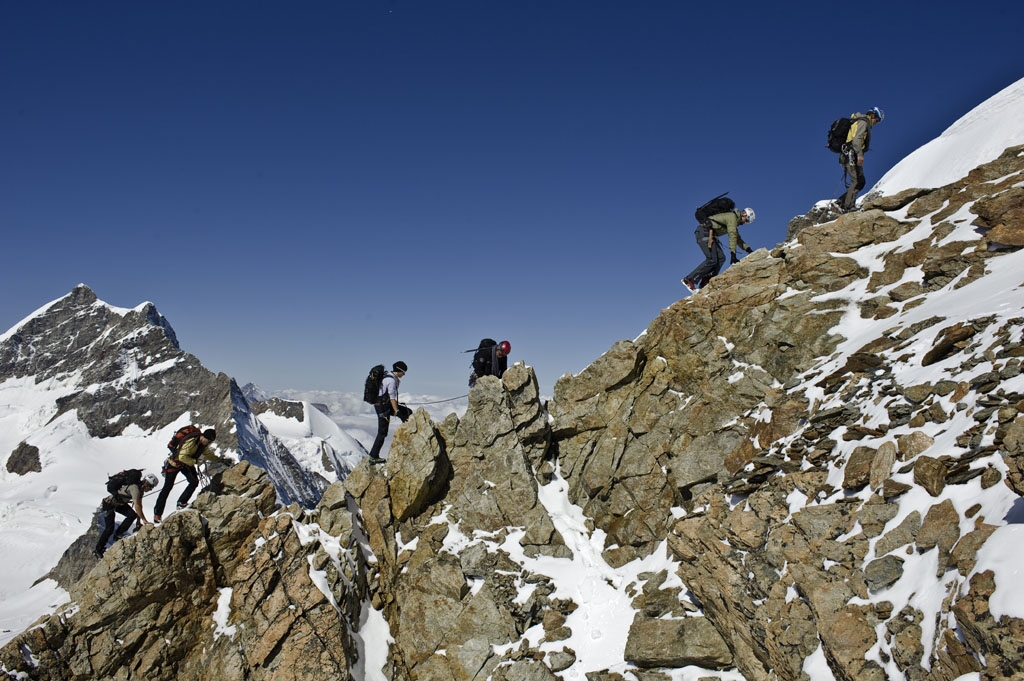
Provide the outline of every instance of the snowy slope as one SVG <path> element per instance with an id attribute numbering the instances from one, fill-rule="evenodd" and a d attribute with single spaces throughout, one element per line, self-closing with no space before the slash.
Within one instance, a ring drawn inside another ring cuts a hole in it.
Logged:
<path id="1" fill-rule="evenodd" d="M 873 194 L 892 195 L 909 188 L 937 188 L 958 180 L 979 165 L 997 158 L 1006 148 L 1024 144 L 1024 78 L 994 95 L 954 123 L 938 137 L 914 151 L 885 174 L 871 190 Z"/>
<path id="2" fill-rule="evenodd" d="M 131 425 L 120 437 L 92 438 L 74 412 L 67 412 L 52 422 L 56 399 L 75 390 L 73 378 L 37 386 L 31 378 L 8 380 L 0 385 L 0 452 L 10 453 L 18 446 L 23 432 L 32 432 L 28 442 L 43 451 L 42 472 L 17 475 L 0 466 L 0 554 L 20 558 L 6 563 L 0 586 L 0 643 L 5 642 L 37 617 L 67 600 L 67 593 L 50 580 L 29 588 L 55 565 L 67 547 L 88 529 L 102 498 L 107 494 L 103 484 L 107 476 L 125 468 L 138 466 L 156 474 L 167 452 L 164 446 L 176 428 L 187 423 L 187 413 L 180 421 L 154 433 L 145 433 Z M 147 514 L 151 514 L 154 492 L 144 502 Z"/>
<path id="3" fill-rule="evenodd" d="M 983 349 L 997 345 L 996 331 L 1020 319 L 1024 310 L 1024 250 L 989 261 L 987 276 L 958 289 L 955 282 L 927 297 L 922 304 L 888 319 L 863 319 L 855 302 L 864 299 L 863 291 L 844 289 L 828 296 L 852 301 L 845 319 L 835 330 L 846 338 L 833 357 L 807 374 L 827 375 L 845 364 L 851 355 L 898 323 L 904 329 L 928 319 L 962 320 L 992 317 L 995 321 L 971 342 Z M 937 497 L 930 496 L 920 485 L 915 485 L 912 470 L 892 476 L 894 481 L 911 485 L 911 491 L 896 500 L 900 511 L 886 526 L 886 531 L 896 527 L 915 511 L 924 517 L 934 505 L 949 500 L 962 519 L 960 535 L 973 531 L 976 517 L 999 527 L 986 545 L 972 574 L 990 569 L 995 573 L 1001 613 L 1024 619 L 1024 591 L 1020 588 L 1024 546 L 1017 542 L 1024 519 L 1024 502 L 1005 483 L 986 488 L 978 477 L 963 485 L 947 485 Z M 970 579 L 951 570 L 937 577 L 937 551 L 905 556 L 903 576 L 894 586 L 871 595 L 870 603 L 890 602 L 897 611 L 908 605 L 924 612 L 922 644 L 927 656 L 938 643 L 934 637 L 940 621 L 951 617 L 944 600 L 956 581 L 966 593 Z M 964 358 L 955 356 L 925 367 L 918 359 L 934 346 L 937 334 L 947 324 L 929 325 L 896 351 L 889 352 L 894 382 L 904 386 L 969 381 L 995 368 L 993 361 L 985 361 L 965 370 L 960 366 Z M 984 407 L 969 398 L 961 410 L 949 395 L 936 403 L 954 415 L 945 423 L 932 422 L 920 427 L 901 426 L 887 431 L 887 440 L 915 430 L 931 436 L 935 442 L 925 453 L 936 457 L 962 450 L 956 438 L 975 424 L 974 416 Z M 866 246 L 852 256 L 869 272 L 884 269 L 883 253 L 911 249 L 914 243 L 935 232 L 935 227 L 928 218 L 897 241 L 880 246 Z M 944 240 L 951 243 L 978 239 L 967 205 L 945 221 L 958 225 Z M 857 401 L 867 427 L 890 422 L 885 400 Z M 843 394 L 827 395 L 823 387 L 807 390 L 822 410 L 843 406 Z M 995 468 L 1005 476 L 1007 469 L 1000 452 L 972 461 L 971 469 Z M 1000 384 L 1006 392 L 1024 392 L 1024 373 Z M 832 499 L 819 500 L 793 495 L 791 512 Z M 842 491 L 843 467 L 834 467 L 828 481 Z M 903 280 L 894 282 L 890 287 L 921 278 L 919 270 L 909 267 Z M 848 455 L 862 442 L 852 441 L 838 446 Z M 866 501 L 874 491 L 869 486 L 854 496 Z M 991 434 L 980 445 L 993 444 Z M 865 278 L 854 287 L 866 287 Z M 881 556 L 868 555 L 865 563 Z"/>
<path id="4" fill-rule="evenodd" d="M 268 411 L 262 413 L 257 416 L 272 434 L 283 442 L 305 469 L 317 472 L 328 480 L 343 479 L 366 455 L 366 449 L 351 435 L 346 432 L 332 419 L 308 402 L 302 402 L 304 412 L 302 421 Z M 324 457 L 328 458 L 334 470 L 329 470 L 324 464 Z"/>

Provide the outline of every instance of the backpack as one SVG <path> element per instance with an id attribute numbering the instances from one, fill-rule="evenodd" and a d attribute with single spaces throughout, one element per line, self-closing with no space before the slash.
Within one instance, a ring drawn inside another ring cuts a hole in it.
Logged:
<path id="1" fill-rule="evenodd" d="M 372 404 L 377 404 L 380 398 L 380 392 L 381 386 L 386 370 L 384 365 L 380 364 L 372 367 L 365 381 L 363 401 Z"/>
<path id="2" fill-rule="evenodd" d="M 834 120 L 829 129 L 827 139 L 827 148 L 834 153 L 842 153 L 843 147 L 846 143 L 852 123 L 852 118 L 846 117 Z"/>
<path id="3" fill-rule="evenodd" d="M 125 469 L 112 476 L 109 476 L 106 484 L 106 488 L 109 493 L 118 497 L 118 491 L 125 486 L 135 484 L 141 484 L 142 478 L 142 469 Z"/>
<path id="4" fill-rule="evenodd" d="M 182 445 L 187 441 L 198 437 L 202 435 L 202 431 L 195 425 L 188 425 L 179 429 L 172 437 L 167 446 L 173 456 L 176 456 Z"/>
<path id="5" fill-rule="evenodd" d="M 852 125 L 857 120 L 861 120 L 868 121 L 866 116 L 851 117 L 836 119 L 831 125 L 828 133 L 827 142 L 827 148 L 835 153 L 842 153 L 843 149 L 847 142 Z M 871 126 L 868 125 L 865 135 L 863 145 L 863 151 L 867 152 L 870 146 Z"/>
<path id="6" fill-rule="evenodd" d="M 727 197 L 728 192 L 715 197 L 699 207 L 695 211 L 695 218 L 699 224 L 703 224 L 713 215 L 730 211 L 735 209 L 735 203 L 732 199 Z"/>
<path id="7" fill-rule="evenodd" d="M 498 344 L 495 340 L 488 338 L 483 338 L 480 342 L 473 358 L 472 366 L 478 375 L 484 375 L 490 364 L 491 356 L 490 349 Z"/>

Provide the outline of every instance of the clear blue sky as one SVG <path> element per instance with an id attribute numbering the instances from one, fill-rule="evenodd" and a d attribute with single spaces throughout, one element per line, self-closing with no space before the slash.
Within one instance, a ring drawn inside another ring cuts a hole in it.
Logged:
<path id="1" fill-rule="evenodd" d="M 869 187 L 892 165 L 1000 89 L 1024 76 L 1020 39 L 1024 2 L 844 3 L 364 0 L 323 2 L 7 2 L 0 4 L 0 217 L 5 255 L 0 273 L 0 332 L 82 282 L 111 304 L 126 307 L 152 300 L 206 367 L 267 388 L 359 390 L 369 365 L 403 359 L 411 366 L 402 390 L 452 396 L 464 394 L 471 348 L 483 336 L 512 341 L 512 360 L 533 364 L 546 394 L 561 373 L 580 371 L 619 339 L 636 337 L 662 309 L 687 294 L 678 280 L 702 258 L 693 241 L 693 207 L 724 190 L 759 216 L 743 235 L 756 248 L 781 242 L 789 218 L 838 193 L 843 173 L 823 144 L 830 120 L 877 104 L 886 111 L 865 164 Z"/>

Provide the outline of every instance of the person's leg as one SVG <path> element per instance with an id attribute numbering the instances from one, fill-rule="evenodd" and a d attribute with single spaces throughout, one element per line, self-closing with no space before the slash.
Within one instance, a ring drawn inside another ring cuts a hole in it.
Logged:
<path id="1" fill-rule="evenodd" d="M 725 262 L 725 256 L 720 241 L 716 238 L 711 249 L 711 260 L 712 262 L 711 271 L 707 278 L 709 279 L 719 274 Z"/>
<path id="2" fill-rule="evenodd" d="M 866 183 L 866 179 L 864 173 L 863 166 L 858 164 L 857 169 L 857 184 L 856 182 L 857 191 L 860 192 L 865 187 Z"/>
<path id="3" fill-rule="evenodd" d="M 119 539 L 127 533 L 138 516 L 132 507 L 127 504 L 120 504 L 115 509 L 116 512 L 125 516 L 125 518 L 120 524 L 115 534 L 115 539 Z"/>
<path id="4" fill-rule="evenodd" d="M 179 469 L 167 466 L 164 471 L 164 485 L 159 494 L 154 507 L 154 522 L 160 522 L 167 500 L 172 489 Z"/>
<path id="5" fill-rule="evenodd" d="M 694 232 L 697 245 L 700 247 L 706 259 L 696 267 L 685 279 L 695 282 L 712 275 L 714 264 L 714 255 L 713 248 L 708 246 L 709 231 L 706 227 L 700 226 Z M 714 243 L 717 247 L 717 238 Z M 720 246 L 718 248 L 720 252 Z"/>
<path id="6" fill-rule="evenodd" d="M 375 407 L 378 418 L 378 430 L 377 435 L 369 453 L 370 459 L 379 459 L 380 451 L 388 434 L 390 421 L 389 407 L 383 409 Z"/>
<path id="7" fill-rule="evenodd" d="M 101 507 L 101 511 L 103 520 L 104 528 L 100 536 L 95 549 L 96 553 L 100 555 L 104 553 L 107 542 L 114 531 L 115 511 L 115 506 L 104 503 Z"/>
<path id="8" fill-rule="evenodd" d="M 857 194 L 864 185 L 863 169 L 856 163 L 856 155 L 850 152 L 845 157 L 844 167 L 850 183 L 844 196 L 841 205 L 842 209 L 845 211 L 853 210 L 856 205 L 856 200 Z"/>
<path id="9" fill-rule="evenodd" d="M 199 482 L 196 467 L 182 464 L 180 471 L 188 481 L 188 485 L 178 499 L 177 506 L 179 509 L 185 507 L 188 503 L 192 495 L 198 487 Z"/>

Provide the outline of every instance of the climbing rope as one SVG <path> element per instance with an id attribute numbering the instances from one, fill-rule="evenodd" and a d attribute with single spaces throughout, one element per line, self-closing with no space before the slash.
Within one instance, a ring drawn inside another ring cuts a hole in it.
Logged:
<path id="1" fill-rule="evenodd" d="M 207 462 L 204 461 L 195 465 L 199 485 L 198 490 L 200 493 L 208 488 L 210 483 L 210 478 L 206 470 Z M 183 475 L 180 477 L 176 478 L 172 485 L 172 489 L 182 484 L 187 484 L 189 480 Z M 143 494 L 144 498 L 155 494 L 159 494 L 163 487 L 161 483 L 155 488 Z M 161 468 L 161 476 L 162 474 L 162 466 Z"/>
<path id="2" fill-rule="evenodd" d="M 410 402 L 405 404 L 409 405 L 413 405 L 418 406 L 436 404 L 453 401 L 461 399 L 468 397 L 468 392 L 466 395 L 445 399 L 429 402 Z"/>

